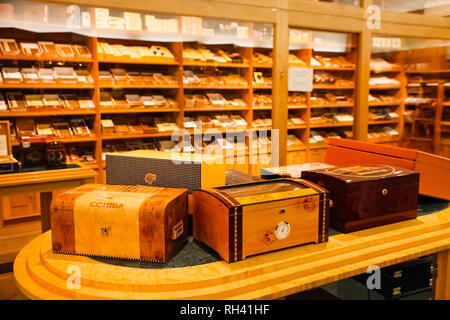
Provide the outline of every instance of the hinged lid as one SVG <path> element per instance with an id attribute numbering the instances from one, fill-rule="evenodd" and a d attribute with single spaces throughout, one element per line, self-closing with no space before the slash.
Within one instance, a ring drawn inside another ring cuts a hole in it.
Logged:
<path id="1" fill-rule="evenodd" d="M 357 165 L 359 166 L 339 167 L 303 172 L 302 177 L 325 187 L 332 193 L 351 193 L 376 191 L 380 186 L 387 187 L 398 187 L 406 185 L 415 184 L 419 184 L 419 173 L 407 169 L 385 165 Z"/>
<path id="2" fill-rule="evenodd" d="M 314 195 L 326 192 L 324 189 L 309 182 L 297 179 L 277 179 L 275 180 L 263 181 L 227 186 L 212 189 L 213 192 L 220 194 L 235 205 L 247 205 L 284 200 Z"/>

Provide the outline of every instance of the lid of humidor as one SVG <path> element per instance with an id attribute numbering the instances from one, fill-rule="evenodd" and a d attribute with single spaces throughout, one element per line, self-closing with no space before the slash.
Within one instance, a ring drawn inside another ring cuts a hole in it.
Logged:
<path id="1" fill-rule="evenodd" d="M 302 178 L 313 182 L 319 184 L 333 193 L 346 194 L 354 193 L 375 192 L 380 188 L 395 188 L 407 185 L 415 184 L 419 184 L 419 173 L 406 169 L 398 167 L 394 167 L 389 165 L 357 165 L 353 166 L 334 167 L 326 169 L 307 171 L 302 171 Z"/>
<path id="2" fill-rule="evenodd" d="M 210 190 L 214 193 L 218 194 L 235 202 L 236 205 L 246 205 L 277 201 L 314 195 L 326 192 L 324 189 L 307 181 L 290 179 L 277 179 L 275 180 L 261 181 L 249 183 L 228 186 L 215 188 Z"/>

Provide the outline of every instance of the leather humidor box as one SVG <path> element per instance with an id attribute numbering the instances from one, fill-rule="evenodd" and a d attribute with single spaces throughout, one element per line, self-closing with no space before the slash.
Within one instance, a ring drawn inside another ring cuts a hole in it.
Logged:
<path id="1" fill-rule="evenodd" d="M 326 156 L 325 162 L 334 165 L 342 166 L 368 164 L 384 164 L 401 167 L 407 169 L 416 171 L 420 173 L 420 184 L 419 193 L 423 195 L 450 200 L 450 169 L 450 159 L 445 158 L 416 150 L 375 144 L 366 142 L 343 139 L 329 138 L 329 144 Z"/>
<path id="2" fill-rule="evenodd" d="M 371 166 L 338 167 L 311 171 L 303 171 L 301 177 L 325 188 L 329 191 L 333 205 L 330 211 L 330 227 L 344 233 L 353 232 L 365 229 L 416 218 L 418 209 L 419 174 L 406 169 L 385 165 Z"/>
<path id="3" fill-rule="evenodd" d="M 328 241 L 328 223 L 329 201 L 328 192 L 322 188 L 307 181 L 292 179 L 276 179 L 278 180 L 262 181 L 208 189 L 197 190 L 193 192 L 194 204 L 193 227 L 194 239 L 205 244 L 214 250 L 227 262 L 234 262 L 242 260 L 249 256 L 275 250 L 308 243 L 319 243 Z"/>
<path id="4" fill-rule="evenodd" d="M 187 240 L 187 224 L 188 193 L 186 189 L 179 189 L 144 186 L 132 186 L 88 184 L 60 194 L 52 201 L 51 208 L 52 243 L 53 251 L 57 253 L 74 254 L 142 260 L 158 262 L 166 262 L 183 247 Z"/>

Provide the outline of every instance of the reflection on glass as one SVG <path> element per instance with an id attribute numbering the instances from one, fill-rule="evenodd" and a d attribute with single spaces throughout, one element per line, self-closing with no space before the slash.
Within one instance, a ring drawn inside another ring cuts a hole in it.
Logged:
<path id="1" fill-rule="evenodd" d="M 311 0 L 309 1 L 318 2 L 330 2 L 339 3 L 347 5 L 360 6 L 360 0 Z"/>
<path id="2" fill-rule="evenodd" d="M 446 16 L 450 16 L 450 0 L 374 0 L 374 4 L 380 6 L 383 10 L 399 12 L 404 12 L 424 14 L 431 15 Z"/>

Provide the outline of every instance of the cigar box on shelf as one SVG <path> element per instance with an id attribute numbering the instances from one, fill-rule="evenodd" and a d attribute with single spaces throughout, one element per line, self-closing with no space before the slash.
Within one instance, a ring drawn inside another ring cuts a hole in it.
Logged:
<path id="1" fill-rule="evenodd" d="M 46 110 L 51 111 L 59 110 L 63 108 L 63 105 L 61 100 L 57 94 L 46 94 L 42 96 L 42 99 L 44 107 Z"/>
<path id="2" fill-rule="evenodd" d="M 115 133 L 115 126 L 112 120 L 110 119 L 102 119 L 101 122 L 102 127 L 102 131 L 104 135 L 111 135 Z"/>
<path id="3" fill-rule="evenodd" d="M 44 56 L 52 58 L 58 58 L 59 56 L 55 43 L 50 41 L 38 41 L 38 45 L 39 45 Z"/>
<path id="4" fill-rule="evenodd" d="M 75 95 L 67 94 L 62 94 L 60 96 L 64 110 L 76 110 L 80 108 L 80 106 L 78 100 Z"/>
<path id="5" fill-rule="evenodd" d="M 116 108 L 116 104 L 115 101 L 110 92 L 105 91 L 101 91 L 100 94 L 100 107 L 106 109 L 111 109 Z"/>
<path id="6" fill-rule="evenodd" d="M 83 84 L 91 84 L 94 82 L 92 77 L 88 70 L 75 70 L 76 78 L 77 82 Z"/>
<path id="7" fill-rule="evenodd" d="M 8 110 L 8 106 L 6 100 L 4 98 L 3 94 L 0 94 L 0 111 L 6 111 Z"/>
<path id="8" fill-rule="evenodd" d="M 114 82 L 113 78 L 110 72 L 108 71 L 99 71 L 98 74 L 99 83 L 102 85 L 112 85 Z"/>
<path id="9" fill-rule="evenodd" d="M 54 77 L 57 82 L 60 83 L 69 84 L 73 84 L 77 83 L 77 76 L 73 68 L 71 67 L 54 67 L 53 69 L 54 73 Z"/>
<path id="10" fill-rule="evenodd" d="M 242 260 L 249 256 L 308 243 L 320 243 L 328 241 L 328 230 L 329 196 L 326 190 L 310 182 L 297 179 L 279 179 L 275 180 L 248 183 L 208 189 L 197 190 L 193 192 L 194 205 L 193 228 L 195 240 L 202 242 L 214 250 L 227 262 L 234 262 Z"/>
<path id="11" fill-rule="evenodd" d="M 450 181 L 450 159 L 445 158 L 416 150 L 396 147 L 351 140 L 330 138 L 327 152 L 325 162 L 328 163 L 341 166 L 346 165 L 383 164 L 402 167 L 420 173 L 420 187 L 419 192 L 423 195 L 450 200 L 450 189 L 448 181 Z"/>
<path id="12" fill-rule="evenodd" d="M 115 128 L 115 132 L 120 135 L 126 135 L 130 133 L 129 130 L 126 119 L 118 117 L 114 117 L 113 121 Z"/>
<path id="13" fill-rule="evenodd" d="M 24 83 L 32 83 L 36 84 L 40 82 L 40 79 L 38 69 L 34 68 L 22 68 L 21 71 Z"/>
<path id="14" fill-rule="evenodd" d="M 404 168 L 387 165 L 358 165 L 354 166 L 337 167 L 308 171 L 302 171 L 301 177 L 325 188 L 330 192 L 330 197 L 333 202 L 330 217 L 330 226 L 335 230 L 346 233 L 417 218 L 418 207 L 419 173 Z"/>
<path id="15" fill-rule="evenodd" d="M 55 44 L 55 48 L 57 53 L 60 57 L 67 58 L 72 58 L 76 55 L 75 54 L 73 50 L 72 45 L 68 44 Z"/>
<path id="16" fill-rule="evenodd" d="M 41 56 L 42 52 L 38 44 L 37 43 L 27 42 L 21 42 L 20 44 L 20 48 L 23 54 L 28 56 L 39 57 Z"/>
<path id="17" fill-rule="evenodd" d="M 145 116 L 141 117 L 139 117 L 139 121 L 144 134 L 149 134 L 158 132 L 158 129 L 156 125 L 153 117 Z"/>
<path id="18" fill-rule="evenodd" d="M 139 95 L 135 94 L 126 94 L 125 97 L 128 104 L 131 108 L 137 108 L 144 107 L 144 104 Z"/>
<path id="19" fill-rule="evenodd" d="M 73 135 L 72 130 L 68 122 L 66 121 L 61 121 L 59 122 L 55 122 L 52 124 L 55 131 L 55 135 L 59 138 L 64 139 L 68 139 L 72 138 Z"/>
<path id="20" fill-rule="evenodd" d="M 117 68 L 112 68 L 114 69 L 110 69 L 114 82 L 117 85 L 125 85 L 129 83 L 130 79 L 126 70 L 125 69 Z"/>
<path id="21" fill-rule="evenodd" d="M 10 129 L 10 121 L 0 121 L 0 174 L 13 173 L 19 171 L 20 167 L 20 163 L 12 156 L 12 141 Z"/>
<path id="22" fill-rule="evenodd" d="M 78 45 L 72 45 L 73 49 L 76 55 L 76 56 L 84 58 L 92 58 L 92 55 L 90 51 L 86 46 Z"/>
<path id="23" fill-rule="evenodd" d="M 110 93 L 114 102 L 115 102 L 115 108 L 120 109 L 129 108 L 129 105 L 123 92 L 121 91 L 115 91 L 115 90 Z"/>
<path id="24" fill-rule="evenodd" d="M 87 184 L 60 194 L 51 202 L 52 250 L 57 253 L 86 255 L 127 259 L 136 259 L 157 262 L 166 262 L 176 254 L 187 242 L 187 223 L 188 193 L 186 189 L 177 189 L 161 187 L 144 186 L 102 185 Z"/>
<path id="25" fill-rule="evenodd" d="M 23 82 L 23 77 L 19 69 L 20 68 L 13 68 L 3 67 L 2 70 L 3 82 L 6 83 L 19 83 Z"/>
<path id="26" fill-rule="evenodd" d="M 37 123 L 36 126 L 37 135 L 50 137 L 55 136 L 55 132 L 51 124 L 49 123 Z"/>
<path id="27" fill-rule="evenodd" d="M 54 78 L 54 73 L 52 68 L 40 68 L 39 71 L 39 77 L 42 83 L 47 84 L 52 84 L 56 83 L 55 76 Z"/>
<path id="28" fill-rule="evenodd" d="M 35 122 L 33 118 L 20 118 L 16 119 L 16 126 L 17 132 L 20 137 L 27 136 L 32 136 L 36 134 Z"/>
<path id="29" fill-rule="evenodd" d="M 80 118 L 76 118 L 74 119 L 70 119 L 70 125 L 75 136 L 88 136 L 90 135 L 90 131 L 84 119 Z"/>
<path id="30" fill-rule="evenodd" d="M 79 105 L 79 107 L 82 109 L 87 109 L 85 110 L 93 109 L 91 110 L 95 109 L 95 105 L 91 97 L 84 96 L 80 96 L 77 98 Z"/>
<path id="31" fill-rule="evenodd" d="M 44 104 L 41 95 L 24 95 L 26 107 L 28 110 L 29 111 L 42 111 L 44 107 Z"/>
<path id="32" fill-rule="evenodd" d="M 0 45 L 1 53 L 4 55 L 19 55 L 21 51 L 20 50 L 15 40 L 16 39 L 0 39 Z"/>

